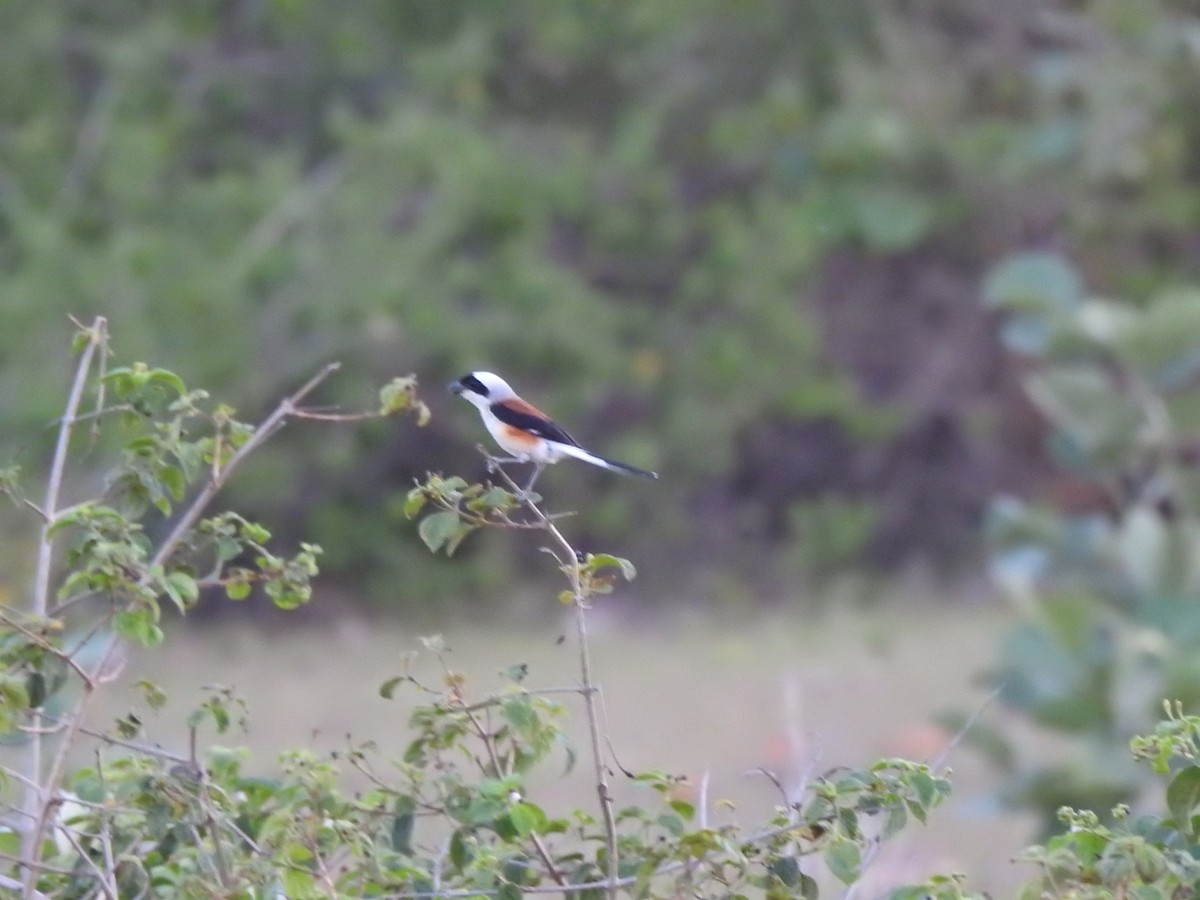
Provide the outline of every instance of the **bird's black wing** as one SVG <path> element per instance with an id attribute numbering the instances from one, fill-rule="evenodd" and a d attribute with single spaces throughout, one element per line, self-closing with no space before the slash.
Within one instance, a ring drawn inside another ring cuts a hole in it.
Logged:
<path id="1" fill-rule="evenodd" d="M 579 447 L 581 446 L 575 438 L 531 405 L 518 400 L 509 400 L 491 404 L 490 410 L 499 421 L 512 427 L 524 430 L 539 437 L 567 445 Z"/>

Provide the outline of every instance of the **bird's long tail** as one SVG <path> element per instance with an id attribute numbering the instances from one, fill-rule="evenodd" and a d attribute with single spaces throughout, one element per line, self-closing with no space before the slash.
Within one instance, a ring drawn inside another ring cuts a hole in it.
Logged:
<path id="1" fill-rule="evenodd" d="M 636 475 L 652 479 L 658 479 L 658 473 L 638 468 L 627 464 L 599 456 L 579 447 L 563 444 L 556 444 L 557 448 L 566 454 L 588 463 L 617 472 Z"/>

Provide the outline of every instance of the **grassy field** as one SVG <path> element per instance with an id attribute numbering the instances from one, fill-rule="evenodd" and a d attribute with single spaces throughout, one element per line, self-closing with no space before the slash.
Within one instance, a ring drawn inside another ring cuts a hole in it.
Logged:
<path id="1" fill-rule="evenodd" d="M 777 789 L 753 769 L 764 766 L 791 781 L 842 764 L 862 764 L 887 755 L 929 760 L 944 752 L 949 737 L 930 723 L 931 715 L 949 708 L 975 710 L 987 695 L 975 678 L 987 665 L 1005 616 L 994 609 L 915 603 L 907 599 L 881 603 L 878 611 L 805 616 L 775 612 L 723 620 L 679 618 L 623 624 L 601 609 L 593 610 L 592 661 L 605 698 L 608 731 L 621 766 L 631 770 L 660 769 L 708 781 L 708 800 L 732 799 L 740 821 L 751 824 L 779 800 Z M 250 732 L 220 740 L 252 747 L 256 766 L 269 771 L 276 751 L 301 746 L 329 749 L 345 746 L 345 735 L 402 751 L 410 696 L 389 702 L 377 695 L 378 684 L 399 672 L 399 656 L 419 646 L 418 633 L 395 623 L 379 625 L 354 616 L 313 628 L 254 626 L 191 629 L 169 639 L 162 648 L 133 652 L 120 690 L 96 709 L 96 722 L 129 709 L 135 680 L 146 677 L 167 688 L 172 703 L 148 725 L 149 735 L 165 746 L 185 746 L 181 720 L 196 696 L 186 685 L 218 683 L 236 686 L 250 703 Z M 1029 840 L 1030 822 L 989 802 L 989 772 L 968 750 L 950 752 L 956 795 L 925 829 L 916 825 L 872 863 L 870 884 L 859 896 L 872 896 L 889 884 L 917 880 L 934 871 L 967 871 L 973 887 L 1005 897 L 1026 873 L 1009 860 Z M 450 626 L 444 629 L 451 667 L 468 675 L 468 691 L 480 694 L 498 685 L 497 670 L 518 661 L 530 665 L 529 686 L 574 686 L 579 661 L 568 611 L 554 608 L 550 626 L 524 632 L 496 627 Z M 535 786 L 537 802 L 562 812 L 565 804 L 590 806 L 595 797 L 583 764 L 570 777 Z M 583 714 L 571 711 L 582 762 L 586 760 Z M 636 799 L 636 785 L 617 784 L 619 800 Z M 983 715 L 995 726 L 1003 713 L 993 705 Z M 436 664 L 427 659 L 420 670 L 436 681 Z"/>

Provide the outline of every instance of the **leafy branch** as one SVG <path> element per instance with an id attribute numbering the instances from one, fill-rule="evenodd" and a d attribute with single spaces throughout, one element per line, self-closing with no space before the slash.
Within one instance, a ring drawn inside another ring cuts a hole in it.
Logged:
<path id="1" fill-rule="evenodd" d="M 18 769 L 4 768 L 23 787 L 11 826 L 21 837 L 22 892 L 25 897 L 37 896 L 46 836 L 60 803 L 59 791 L 90 700 L 99 686 L 115 678 L 116 654 L 125 637 L 150 645 L 163 639 L 159 623 L 161 603 L 168 600 L 183 613 L 198 600 L 201 586 L 220 582 L 231 597 L 244 596 L 255 582 L 283 609 L 308 600 L 320 547 L 305 543 L 292 559 L 279 558 L 265 547 L 268 531 L 231 513 L 201 521 L 207 509 L 244 461 L 291 420 L 313 418 L 352 421 L 414 411 L 423 424 L 429 411 L 417 397 L 415 378 L 396 379 L 381 391 L 378 408 L 364 414 L 314 415 L 301 405 L 340 365 L 328 363 L 254 427 L 237 421 L 231 408 L 221 404 L 209 409 L 204 391 L 189 391 L 175 373 L 138 364 L 108 369 L 109 342 L 106 319 L 98 316 L 89 327 L 81 327 L 74 344 L 79 356 L 58 433 L 41 506 L 26 502 L 42 519 L 29 609 L 0 613 L 0 720 L 23 735 L 23 760 Z M 116 419 L 122 436 L 121 462 L 109 477 L 104 495 L 66 507 L 60 506 L 74 430 L 81 421 L 92 421 L 92 441 L 99 439 L 101 421 Z M 152 509 L 169 516 L 178 502 L 182 506 L 164 537 L 152 544 L 140 520 Z M 47 720 L 47 702 L 68 688 L 73 675 L 79 689 L 67 712 Z M 57 549 L 69 537 L 57 602 L 50 605 Z M 198 577 L 192 562 L 207 542 L 213 560 L 211 581 Z M 18 470 L 5 469 L 4 491 L 18 497 Z M 95 392 L 96 411 L 80 412 L 89 383 Z M 230 565 L 245 553 L 251 555 L 256 569 Z M 87 637 L 71 644 L 65 635 L 81 629 Z M 52 736 L 58 743 L 48 762 L 45 747 Z M 94 635 L 99 650 L 83 654 Z M 120 402 L 106 406 L 108 391 Z"/>

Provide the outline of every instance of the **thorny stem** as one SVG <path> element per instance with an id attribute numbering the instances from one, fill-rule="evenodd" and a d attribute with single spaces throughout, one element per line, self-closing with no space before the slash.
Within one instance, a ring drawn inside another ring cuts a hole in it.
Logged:
<path id="1" fill-rule="evenodd" d="M 524 504 L 540 522 L 543 528 L 553 536 L 565 555 L 563 562 L 570 580 L 579 647 L 581 676 L 581 690 L 584 700 L 596 780 L 596 789 L 600 804 L 604 827 L 607 855 L 607 878 L 602 886 L 607 888 L 609 897 L 615 900 L 619 890 L 618 871 L 617 835 L 612 796 L 606 773 L 607 769 L 603 756 L 599 712 L 596 698 L 597 690 L 593 682 L 590 657 L 586 617 L 587 604 L 581 577 L 580 562 L 576 551 L 549 517 L 533 501 L 526 492 L 524 496 Z M 498 469 L 499 473 L 518 496 L 522 496 L 521 490 L 504 469 Z"/>
<path id="2" fill-rule="evenodd" d="M 87 332 L 88 338 L 80 356 L 60 427 L 41 509 L 44 517 L 38 549 L 30 613 L 35 620 L 45 617 L 49 602 L 50 580 L 54 550 L 51 530 L 55 522 L 73 428 L 97 349 L 103 353 L 107 339 L 107 325 L 105 317 L 97 317 Z M 22 857 L 37 860 L 41 829 L 35 826 L 50 803 L 50 785 L 41 786 L 43 738 L 40 733 L 41 711 L 34 708 L 30 713 L 31 732 L 25 753 L 24 772 L 34 786 L 27 786 L 23 793 L 22 810 L 24 814 L 18 826 L 22 834 Z M 26 871 L 24 895 L 33 897 L 36 872 L 31 868 Z"/>
<path id="3" fill-rule="evenodd" d="M 25 796 L 35 801 L 26 811 L 33 824 L 26 833 L 21 862 L 26 869 L 23 897 L 28 900 L 38 896 L 35 888 L 37 871 L 42 870 L 40 847 L 54 806 L 53 795 L 63 776 L 68 755 L 83 724 L 84 713 L 97 684 L 101 682 L 120 643 L 119 637 L 112 633 L 108 638 L 98 661 L 72 711 L 66 718 L 67 727 L 46 778 L 40 778 L 40 745 L 37 752 L 37 768 L 31 770 L 34 780 L 41 785 L 40 791 L 28 790 Z M 339 367 L 341 363 L 333 362 L 323 367 L 293 394 L 283 400 L 230 459 L 202 488 L 162 542 L 150 561 L 150 567 L 162 566 L 175 551 L 215 496 L 242 462 L 279 430 L 296 411 L 297 404 Z M 53 521 L 58 489 L 61 484 L 66 441 L 60 431 L 61 458 L 57 451 L 45 508 L 47 523 L 44 529 L 42 550 L 49 552 L 46 530 Z M 63 422 L 63 431 L 69 431 L 93 352 L 101 340 L 95 335 L 84 352 Z M 43 589 L 34 597 L 41 596 L 41 610 L 45 610 L 49 579 L 49 562 L 47 562 Z M 100 318 L 93 330 L 102 333 L 104 320 Z M 34 733 L 30 744 L 39 745 L 40 737 Z"/>

